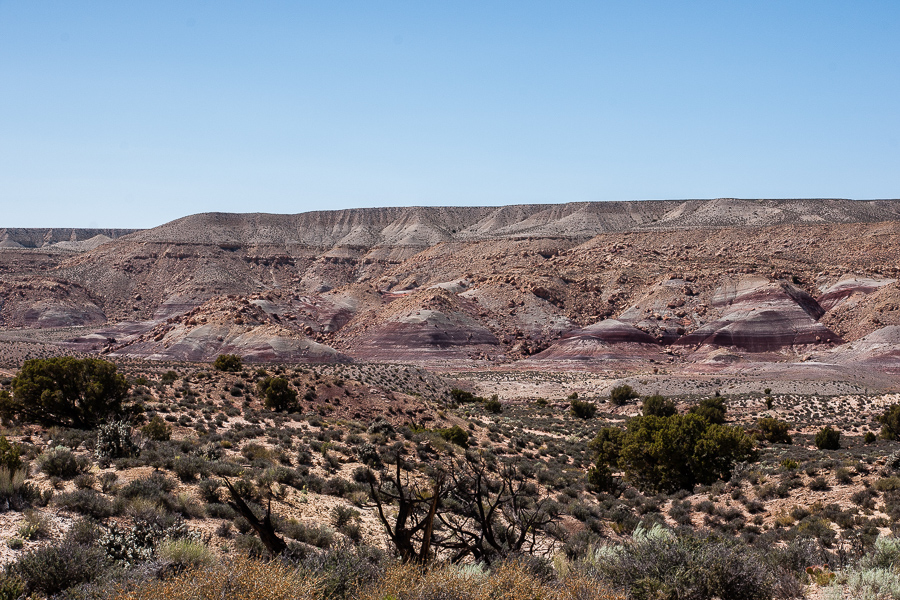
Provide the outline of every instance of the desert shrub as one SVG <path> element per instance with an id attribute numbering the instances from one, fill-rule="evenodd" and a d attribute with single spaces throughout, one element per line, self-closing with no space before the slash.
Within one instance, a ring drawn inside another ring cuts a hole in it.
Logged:
<path id="1" fill-rule="evenodd" d="M 21 446 L 18 444 L 11 444 L 4 435 L 0 435 L 0 467 L 6 467 L 10 472 L 14 472 L 22 466 L 21 457 Z"/>
<path id="2" fill-rule="evenodd" d="M 651 415 L 655 416 L 666 417 L 675 415 L 677 411 L 674 401 L 668 399 L 658 394 L 644 397 L 642 405 L 642 414 L 646 416 Z"/>
<path id="3" fill-rule="evenodd" d="M 257 389 L 260 395 L 264 398 L 265 406 L 276 411 L 290 411 L 295 409 L 297 404 L 297 392 L 290 385 L 287 379 L 280 377 L 266 377 L 257 382 Z"/>
<path id="4" fill-rule="evenodd" d="M 83 473 L 76 476 L 73 481 L 74 484 L 77 489 L 92 489 L 97 482 L 97 478 L 91 473 Z"/>
<path id="5" fill-rule="evenodd" d="M 295 540 L 320 548 L 327 548 L 332 544 L 334 537 L 333 530 L 327 526 L 307 525 L 294 519 L 290 519 L 282 524 L 281 531 L 287 536 Z"/>
<path id="6" fill-rule="evenodd" d="M 395 429 L 390 422 L 382 418 L 379 418 L 372 422 L 367 429 L 367 433 L 371 435 L 382 435 L 387 437 L 391 437 L 395 435 Z"/>
<path id="7" fill-rule="evenodd" d="M 37 457 L 37 463 L 41 471 L 45 473 L 48 477 L 57 477 L 68 479 L 73 477 L 78 474 L 87 470 L 90 466 L 79 461 L 71 450 L 62 446 L 58 446 L 47 450 Z"/>
<path id="8" fill-rule="evenodd" d="M 49 521 L 40 513 L 30 509 L 24 510 L 24 520 L 18 530 L 18 536 L 25 540 L 31 540 L 44 538 L 48 537 L 51 531 Z"/>
<path id="9" fill-rule="evenodd" d="M 667 417 L 643 416 L 634 418 L 629 422 L 619 450 L 618 465 L 625 473 L 626 479 L 640 489 L 654 492 L 693 488 L 697 483 L 710 484 L 719 479 L 728 479 L 735 463 L 752 459 L 756 456 L 752 440 L 739 428 L 713 424 L 700 415 L 690 414 Z"/>
<path id="10" fill-rule="evenodd" d="M 758 420 L 757 425 L 760 437 L 765 440 L 772 443 L 777 443 L 792 444 L 792 439 L 788 433 L 789 427 L 788 423 L 769 417 L 765 417 Z"/>
<path id="11" fill-rule="evenodd" d="M 573 398 L 570 403 L 570 411 L 573 416 L 583 419 L 589 419 L 594 417 L 597 409 L 596 405 L 592 402 L 584 400 L 580 400 L 577 398 Z"/>
<path id="12" fill-rule="evenodd" d="M 839 467 L 835 472 L 835 476 L 838 483 L 845 485 L 852 483 L 852 476 L 851 472 L 848 468 L 844 467 Z"/>
<path id="13" fill-rule="evenodd" d="M 212 503 L 206 504 L 205 509 L 206 515 L 212 518 L 224 519 L 231 520 L 235 518 L 236 512 L 229 505 L 217 503 Z"/>
<path id="14" fill-rule="evenodd" d="M 115 459 L 133 456 L 139 451 L 137 445 L 132 438 L 131 427 L 124 421 L 111 421 L 111 422 L 99 425 L 97 429 L 97 440 L 95 450 L 96 457 L 104 463 Z"/>
<path id="15" fill-rule="evenodd" d="M 162 501 L 166 502 L 170 501 L 170 493 L 174 486 L 173 482 L 160 473 L 154 473 L 143 478 L 133 480 L 118 490 L 117 496 L 129 500 L 137 498 L 143 498 L 155 503 Z"/>
<path id="16" fill-rule="evenodd" d="M 182 540 L 197 541 L 197 535 L 191 533 L 181 517 L 169 518 L 158 518 L 154 515 L 148 519 L 140 515 L 134 515 L 132 526 L 125 526 L 112 522 L 102 528 L 95 542 L 96 546 L 102 548 L 109 560 L 128 565 L 134 565 L 152 559 L 161 543 L 168 541 Z"/>
<path id="17" fill-rule="evenodd" d="M 242 370 L 243 366 L 241 357 L 235 354 L 222 354 L 215 359 L 213 366 L 216 370 L 226 372 L 238 372 Z"/>
<path id="18" fill-rule="evenodd" d="M 900 598 L 900 575 L 894 569 L 878 568 L 853 568 L 842 574 L 846 588 L 853 598 L 859 600 L 875 600 Z"/>
<path id="19" fill-rule="evenodd" d="M 840 448 L 840 439 L 841 435 L 839 431 L 827 425 L 818 431 L 815 436 L 815 444 L 818 449 L 823 450 L 836 450 Z"/>
<path id="20" fill-rule="evenodd" d="M 11 537 L 7 539 L 6 545 L 11 549 L 14 550 L 21 550 L 24 546 L 24 540 L 18 537 Z"/>
<path id="21" fill-rule="evenodd" d="M 356 448 L 356 454 L 359 461 L 363 464 L 369 466 L 376 467 L 381 464 L 381 459 L 376 446 L 369 442 L 364 442 Z"/>
<path id="22" fill-rule="evenodd" d="M 215 561 L 215 556 L 208 546 L 192 538 L 182 538 L 178 539 L 168 539 L 160 543 L 157 549 L 157 554 L 159 559 L 177 572 L 187 569 L 195 569 L 212 565 Z"/>
<path id="23" fill-rule="evenodd" d="M 649 531 L 636 529 L 633 540 L 620 545 L 600 547 L 583 567 L 590 573 L 595 573 L 614 585 L 625 589 L 634 600 L 681 599 L 711 600 L 715 598 L 727 598 L 731 600 L 765 600 L 777 597 L 793 597 L 802 595 L 802 587 L 787 571 L 766 565 L 760 553 L 737 541 L 692 535 L 676 535 L 657 526 Z"/>
<path id="24" fill-rule="evenodd" d="M 115 473 L 111 472 L 103 472 L 99 477 L 99 481 L 101 486 L 101 490 L 105 493 L 108 493 L 112 491 L 118 481 L 118 477 Z"/>
<path id="25" fill-rule="evenodd" d="M 879 536 L 874 542 L 872 550 L 859 561 L 859 567 L 863 569 L 873 569 L 877 568 L 888 569 L 895 569 L 900 566 L 900 540 L 893 537 Z"/>
<path id="26" fill-rule="evenodd" d="M 171 427 L 158 415 L 154 415 L 146 425 L 145 424 L 141 431 L 149 439 L 155 441 L 168 441 L 171 436 Z"/>
<path id="27" fill-rule="evenodd" d="M 322 588 L 322 597 L 331 600 L 356 599 L 361 589 L 381 579 L 384 575 L 386 566 L 393 563 L 380 549 L 366 546 L 354 546 L 344 543 L 338 543 L 327 549 L 300 557 L 299 566 L 308 573 L 313 573 L 321 578 Z"/>
<path id="28" fill-rule="evenodd" d="M 205 502 L 212 503 L 220 502 L 219 490 L 221 487 L 221 481 L 214 479 L 202 479 L 197 487 L 200 496 Z"/>
<path id="29" fill-rule="evenodd" d="M 485 410 L 489 412 L 494 414 L 498 414 L 502 412 L 503 408 L 501 403 L 496 394 L 489 399 L 484 402 Z"/>
<path id="30" fill-rule="evenodd" d="M 723 398 L 717 396 L 712 398 L 706 398 L 701 400 L 699 404 L 691 408 L 689 412 L 705 418 L 709 423 L 721 425 L 725 423 L 726 408 L 725 403 Z"/>
<path id="31" fill-rule="evenodd" d="M 90 581 L 102 574 L 106 566 L 106 556 L 102 549 L 74 543 L 66 540 L 58 544 L 47 546 L 30 551 L 19 557 L 9 568 L 9 572 L 22 581 L 28 593 L 39 593 L 47 595 L 56 594 L 78 584 Z"/>
<path id="32" fill-rule="evenodd" d="M 56 495 L 54 501 L 58 506 L 98 519 L 106 518 L 117 514 L 119 511 L 118 507 L 108 499 L 92 489 L 77 489 L 70 492 L 64 492 Z"/>
<path id="33" fill-rule="evenodd" d="M 120 413 L 129 387 L 124 377 L 116 372 L 116 365 L 96 358 L 79 359 L 68 357 L 26 360 L 17 375 L 12 381 L 13 398 L 0 404 L 6 418 L 16 417 L 49 425 L 64 425 L 90 429 L 108 416 Z"/>
<path id="34" fill-rule="evenodd" d="M 885 492 L 894 491 L 900 489 L 900 477 L 896 476 L 890 476 L 888 477 L 884 477 L 877 480 L 874 485 L 875 489 L 881 492 Z"/>
<path id="35" fill-rule="evenodd" d="M 195 480 L 200 475 L 206 472 L 206 461 L 195 455 L 178 455 L 172 464 L 172 469 L 181 481 L 188 482 Z"/>
<path id="36" fill-rule="evenodd" d="M 0 573 L 0 600 L 17 600 L 25 594 L 25 583 L 17 576 L 4 573 Z M 12 541 L 12 538 L 8 541 Z"/>
<path id="37" fill-rule="evenodd" d="M 877 439 L 876 435 L 873 432 L 869 431 L 865 433 L 864 438 L 864 442 L 865 444 L 869 444 L 874 443 Z"/>
<path id="38" fill-rule="evenodd" d="M 810 480 L 808 486 L 810 490 L 817 491 L 822 491 L 828 489 L 828 485 L 826 480 L 824 476 L 819 476 Z"/>
<path id="39" fill-rule="evenodd" d="M 610 401 L 613 405 L 620 406 L 626 404 L 629 400 L 639 397 L 630 385 L 624 384 L 612 389 L 610 393 Z"/>
<path id="40" fill-rule="evenodd" d="M 360 516 L 360 512 L 352 508 L 341 505 L 336 505 L 331 512 L 331 520 L 333 525 L 340 530 L 354 520 L 358 520 Z"/>
<path id="41" fill-rule="evenodd" d="M 467 432 L 457 425 L 451 427 L 437 430 L 440 436 L 446 440 L 461 447 L 466 447 L 468 443 L 469 435 Z"/>
<path id="42" fill-rule="evenodd" d="M 0 466 L 0 502 L 9 504 L 9 506 L 15 509 L 20 509 L 27 504 L 41 499 L 42 495 L 38 488 L 31 483 L 27 481 L 25 469 L 20 469 L 13 471 L 4 466 Z"/>

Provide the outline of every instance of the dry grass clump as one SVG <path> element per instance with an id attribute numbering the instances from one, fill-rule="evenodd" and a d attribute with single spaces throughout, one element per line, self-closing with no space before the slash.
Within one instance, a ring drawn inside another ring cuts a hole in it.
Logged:
<path id="1" fill-rule="evenodd" d="M 561 582 L 546 582 L 532 574 L 520 563 L 511 562 L 499 566 L 492 573 L 482 570 L 476 566 L 460 567 L 452 565 L 444 565 L 425 570 L 416 565 L 398 565 L 388 570 L 382 580 L 360 592 L 358 600 L 383 600 L 387 598 L 400 600 L 624 600 L 624 596 L 607 589 L 596 581 L 576 576 L 565 579 Z"/>
<path id="2" fill-rule="evenodd" d="M 277 562 L 264 562 L 247 558 L 236 558 L 213 565 L 189 570 L 169 579 L 142 583 L 138 589 L 120 591 L 114 598 L 118 600 L 202 600 L 225 598 L 232 600 L 314 600 L 321 597 L 322 586 L 318 579 L 294 568 Z"/>

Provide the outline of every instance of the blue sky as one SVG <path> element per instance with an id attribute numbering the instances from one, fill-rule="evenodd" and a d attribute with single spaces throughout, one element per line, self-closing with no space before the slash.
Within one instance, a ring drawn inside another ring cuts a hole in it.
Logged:
<path id="1" fill-rule="evenodd" d="M 151 227 L 184 215 L 208 211 L 292 213 L 346 207 L 412 205 L 497 205 L 517 203 L 729 197 L 760 198 L 797 197 L 898 198 L 900 189 L 900 1 L 663 2 L 188 2 L 0 2 L 0 227 Z"/>

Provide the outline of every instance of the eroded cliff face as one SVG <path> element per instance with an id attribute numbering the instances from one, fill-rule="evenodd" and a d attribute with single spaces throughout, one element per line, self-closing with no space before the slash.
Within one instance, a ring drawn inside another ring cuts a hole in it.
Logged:
<path id="1" fill-rule="evenodd" d="M 497 364 L 597 369 L 684 368 L 734 370 L 747 363 L 806 363 L 814 353 L 830 364 L 865 364 L 881 370 L 894 369 L 891 326 L 900 324 L 897 280 L 900 276 L 900 202 L 714 200 L 546 205 L 476 208 L 384 208 L 283 215 L 202 214 L 127 235 L 80 253 L 7 249 L 0 252 L 0 321 L 5 328 L 95 327 L 69 342 L 69 349 L 158 358 L 208 360 L 221 352 L 236 352 L 258 361 L 397 361 L 470 366 Z M 876 342 L 862 340 L 885 328 Z"/>

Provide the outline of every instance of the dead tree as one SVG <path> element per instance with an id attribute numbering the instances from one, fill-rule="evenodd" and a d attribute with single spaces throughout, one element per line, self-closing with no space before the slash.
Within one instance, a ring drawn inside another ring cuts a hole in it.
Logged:
<path id="1" fill-rule="evenodd" d="M 540 542 L 553 541 L 554 536 L 548 526 L 560 518 L 554 504 L 546 495 L 541 496 L 536 488 L 519 473 L 516 464 L 498 464 L 493 460 L 488 460 L 483 453 L 469 451 L 462 457 L 452 458 L 446 471 L 448 479 L 448 495 L 443 504 L 446 509 L 438 513 L 444 536 L 439 546 L 452 552 L 451 560 L 456 562 L 470 555 L 476 560 L 489 564 L 498 558 L 512 554 L 537 552 Z"/>
<path id="2" fill-rule="evenodd" d="M 411 562 L 425 563 L 430 560 L 434 535 L 434 526 L 442 496 L 445 492 L 443 476 L 437 475 L 428 482 L 414 480 L 408 473 L 404 473 L 402 467 L 403 460 L 398 455 L 393 472 L 387 467 L 377 475 L 373 471 L 368 471 L 368 481 L 370 489 L 370 497 L 377 510 L 377 514 L 391 543 L 404 563 Z M 394 513 L 386 508 L 396 503 L 396 515 Z"/>
<path id="3" fill-rule="evenodd" d="M 260 520 L 227 478 L 223 478 L 231 497 L 228 504 L 246 519 L 259 536 L 261 541 L 271 556 L 276 556 L 287 550 L 287 545 L 283 539 L 276 534 L 271 518 L 271 497 L 268 498 L 268 505 L 264 518 Z"/>

